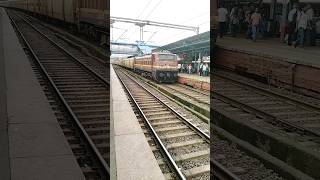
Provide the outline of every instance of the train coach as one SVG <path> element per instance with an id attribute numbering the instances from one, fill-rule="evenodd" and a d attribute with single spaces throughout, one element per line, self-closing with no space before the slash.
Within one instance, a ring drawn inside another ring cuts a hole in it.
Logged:
<path id="1" fill-rule="evenodd" d="M 177 81 L 178 75 L 178 71 L 177 67 L 178 63 L 177 55 L 173 54 L 169 52 L 155 52 L 150 54 L 142 56 L 136 57 L 124 58 L 115 63 L 117 64 L 124 67 L 134 71 L 142 75 L 142 76 L 149 77 L 154 80 L 161 83 L 173 83 Z"/>
<path id="2" fill-rule="evenodd" d="M 107 29 L 109 29 L 109 17 L 108 4 L 106 0 L 10 0 L 1 4 L 4 6 L 19 9 L 47 19 L 49 19 L 68 26 L 71 27 L 81 33 L 86 34 L 89 38 L 98 42 L 102 45 L 107 45 L 109 35 Z"/>

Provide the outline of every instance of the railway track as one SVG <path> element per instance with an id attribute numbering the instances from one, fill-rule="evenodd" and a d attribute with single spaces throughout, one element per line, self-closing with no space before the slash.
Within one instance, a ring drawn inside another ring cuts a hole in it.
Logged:
<path id="1" fill-rule="evenodd" d="M 19 33 L 26 47 L 25 48 L 32 60 L 33 68 L 37 75 L 51 105 L 56 114 L 57 119 L 83 172 L 87 179 L 109 179 L 109 126 L 109 84 L 104 78 L 74 56 L 66 49 L 60 46 L 34 26 L 31 21 L 26 19 L 13 11 L 8 11 L 11 19 L 16 29 Z"/>
<path id="2" fill-rule="evenodd" d="M 242 150 L 237 147 L 233 142 L 229 142 L 219 137 L 218 133 L 212 127 L 211 134 L 212 134 L 210 147 L 211 149 L 211 164 L 212 172 L 215 178 L 224 180 L 225 179 L 243 180 L 260 179 L 264 179 L 281 180 L 286 179 L 271 169 L 265 166 L 261 161 Z"/>
<path id="3" fill-rule="evenodd" d="M 153 112 L 160 112 L 158 108 L 163 108 L 162 104 L 171 104 L 166 101 L 162 103 L 158 102 L 154 102 L 154 98 L 164 100 L 160 97 L 155 98 L 156 95 L 151 95 L 152 91 L 152 87 L 147 85 L 145 81 L 136 79 L 131 74 L 119 67 L 115 69 L 119 77 L 124 79 L 122 80 L 124 84 L 129 84 L 124 86 L 128 89 L 130 99 L 132 104 L 136 102 L 143 112 L 139 112 L 139 108 L 134 104 L 133 107 L 151 147 L 159 164 L 162 171 L 168 179 L 173 177 L 177 177 L 176 173 L 171 169 L 166 157 L 161 150 L 161 146 L 156 142 L 157 140 L 150 131 L 148 124 L 143 118 L 145 117 L 150 119 L 150 125 L 154 128 L 156 133 L 158 128 L 160 128 L 159 136 L 161 141 L 163 137 L 165 146 L 167 142 L 169 142 L 169 147 L 171 142 L 176 143 L 174 140 L 176 134 L 178 134 L 178 141 L 186 141 L 186 139 L 179 139 L 184 133 L 195 133 L 191 131 L 174 131 L 179 124 L 175 124 L 175 117 L 170 118 L 165 115 L 156 114 L 158 116 L 152 116 Z M 210 178 L 217 179 L 261 179 L 265 178 L 282 179 L 278 174 L 267 168 L 258 160 L 238 149 L 228 142 L 216 136 L 217 132 L 210 132 L 213 134 L 210 138 L 211 142 L 210 146 L 213 153 L 210 158 L 210 166 L 214 167 L 210 174 Z M 193 153 L 183 151 L 182 155 L 173 152 L 172 159 L 176 160 L 176 156 L 187 157 L 192 154 L 198 154 L 198 149 L 195 150 L 191 150 Z M 169 137 L 174 139 L 170 142 L 167 141 L 165 136 L 167 134 L 160 131 L 168 125 L 173 132 L 168 133 Z M 203 177 L 193 177 L 187 174 L 186 179 L 209 179 L 207 175 Z M 183 166 L 180 169 L 180 162 L 176 162 L 180 170 L 184 173 Z M 152 107 L 151 103 L 159 104 L 159 107 Z M 140 114 L 145 112 L 148 114 L 144 116 Z M 169 151 L 170 156 L 172 151 L 170 149 Z M 145 89 L 141 89 L 142 85 Z M 204 149 L 208 149 L 207 145 Z M 134 97 L 130 97 L 131 94 Z M 135 96 L 137 100 L 135 102 Z M 165 113 L 166 111 L 160 111 Z M 179 150 L 175 151 L 179 153 Z M 203 153 L 203 150 L 199 151 Z M 176 121 L 178 123 L 182 122 Z"/>
<path id="4" fill-rule="evenodd" d="M 209 122 L 210 114 L 210 92 L 193 88 L 188 86 L 176 83 L 177 84 L 163 84 L 165 83 L 159 84 L 149 80 L 133 72 L 126 70 L 126 72 L 133 76 L 154 87 L 158 90 L 176 100 L 181 103 L 185 106 L 192 109 L 194 111 L 201 115 L 203 119 L 201 120 L 207 123 Z"/>
<path id="5" fill-rule="evenodd" d="M 118 69 L 116 72 L 123 85 L 137 108 L 141 116 L 144 120 L 147 128 L 154 138 L 161 149 L 160 150 L 165 157 L 175 175 L 181 179 L 209 179 L 210 173 L 209 145 L 210 137 L 192 124 L 178 113 L 155 96 L 148 90 L 143 87 L 126 73 Z"/>
<path id="6" fill-rule="evenodd" d="M 172 93 L 178 93 L 186 97 L 191 100 L 195 101 L 198 103 L 199 103 L 205 107 L 209 108 L 210 106 L 210 92 L 208 92 L 189 87 L 185 85 L 179 84 L 175 84 L 171 85 L 161 85 L 168 89 L 170 89 Z"/>
<path id="7" fill-rule="evenodd" d="M 109 63 L 106 63 L 106 61 L 99 58 L 94 57 L 90 56 L 83 52 L 81 51 L 88 51 L 86 50 L 80 50 L 69 43 L 65 40 L 63 38 L 63 34 L 57 34 L 59 33 L 53 31 L 46 26 L 39 20 L 22 12 L 15 12 L 21 16 L 24 16 L 26 21 L 30 23 L 45 35 L 55 42 L 56 43 L 63 48 L 68 49 L 68 52 L 71 54 L 83 63 L 94 70 L 107 80 L 109 80 L 110 73 L 109 70 Z"/>
<path id="8" fill-rule="evenodd" d="M 169 93 L 174 94 L 178 94 L 179 96 L 183 96 L 189 100 L 193 101 L 194 103 L 198 103 L 206 108 L 210 108 L 210 93 L 209 91 L 201 90 L 194 88 L 181 84 L 175 83 L 177 84 L 158 84 L 158 86 L 166 89 Z M 133 75 L 133 73 L 128 71 L 129 73 Z M 148 81 L 147 79 L 144 81 Z M 141 78 L 142 80 L 142 77 Z"/>
<path id="9" fill-rule="evenodd" d="M 216 98 L 240 108 L 245 109 L 256 116 L 266 120 L 269 122 L 287 129 L 287 130 L 297 132 L 320 138 L 320 107 L 285 96 L 259 87 L 250 85 L 241 81 L 235 80 L 226 76 L 216 75 L 214 85 L 215 89 L 213 95 Z"/>
<path id="10" fill-rule="evenodd" d="M 231 131 L 229 126 L 221 125 L 222 121 L 218 120 L 213 122 L 218 124 L 232 133 L 286 163 L 292 167 L 297 169 L 306 174 L 313 177 L 319 177 L 318 171 L 312 171 L 307 167 L 300 164 L 309 164 L 310 159 L 315 162 L 310 167 L 318 165 L 319 159 L 320 146 L 319 127 L 319 113 L 317 109 L 316 103 L 306 102 L 300 101 L 299 98 L 294 98 L 288 95 L 264 86 L 263 84 L 248 82 L 243 78 L 227 73 L 220 73 L 214 76 L 214 90 L 212 94 L 212 99 L 213 109 L 223 110 L 227 114 L 232 114 L 235 119 L 235 124 L 239 123 L 249 130 L 247 132 L 256 132 L 259 134 L 257 138 L 248 138 L 235 131 Z M 304 153 L 308 155 L 301 159 L 299 163 L 294 160 L 288 160 L 292 155 L 296 159 L 303 156 Z M 264 140 L 260 141 L 259 137 L 265 132 L 268 133 Z M 277 151 L 287 151 L 286 155 L 278 154 Z M 299 153 L 295 155 L 291 154 L 295 151 Z M 277 143 L 283 144 L 279 147 Z M 278 140 L 273 141 L 274 137 Z"/>
<path id="11" fill-rule="evenodd" d="M 150 146 L 155 157 L 158 163 L 161 170 L 165 176 L 166 179 L 176 179 L 177 177 L 171 169 L 166 162 L 166 160 L 162 153 L 159 150 L 160 147 L 159 146 L 156 141 L 156 139 L 152 136 L 148 130 L 144 121 L 143 117 L 140 115 L 139 110 L 135 105 L 134 103 L 135 103 L 131 98 L 130 100 L 130 95 L 127 93 L 126 93 L 128 100 L 138 120 L 139 124 L 142 129 L 144 134 L 148 141 L 149 146 Z"/>
<path id="12" fill-rule="evenodd" d="M 99 179 L 97 173 L 98 175 L 99 171 L 95 172 L 93 171 L 97 169 L 98 169 L 98 165 L 91 162 L 94 157 L 87 156 L 82 145 L 88 143 L 84 140 L 82 140 L 79 144 L 75 139 L 79 140 L 84 138 L 72 135 L 77 133 L 73 132 L 76 128 L 70 125 L 70 121 L 69 120 L 73 118 L 71 116 L 71 118 L 64 115 L 66 110 L 62 109 L 58 109 L 62 107 L 59 106 L 65 106 L 58 103 L 51 97 L 57 96 L 55 95 L 50 95 L 49 91 L 44 90 L 48 96 L 48 99 L 50 99 L 50 102 L 58 117 L 59 122 L 64 129 L 65 134 L 69 134 L 70 136 L 68 138 L 69 143 L 74 143 L 72 147 L 76 144 L 81 145 L 76 148 L 72 149 L 75 152 L 79 152 L 75 153 L 79 163 L 80 159 L 81 160 L 84 172 L 89 177 L 94 177 L 95 179 Z M 223 161 L 219 161 L 221 162 L 213 160 L 211 160 L 210 164 L 215 167 L 215 175 L 214 173 L 215 178 L 222 179 L 228 179 L 233 177 L 227 177 L 233 174 L 232 173 L 230 174 L 226 168 L 223 168 Z M 85 59 L 84 56 L 82 60 L 81 60 L 84 65 L 88 65 L 93 69 L 94 69 L 100 73 L 98 74 L 102 75 L 95 78 L 102 80 L 101 79 L 101 76 L 105 77 L 107 76 L 100 63 L 100 65 L 99 66 L 99 62 L 92 63 L 92 61 L 87 61 L 87 63 Z M 158 154 L 157 156 L 162 162 L 166 160 L 164 156 L 161 154 L 159 150 L 157 150 Z M 228 169 L 241 169 L 241 167 L 237 166 L 231 166 L 229 165 Z M 148 139 L 150 143 L 152 141 L 155 142 L 155 138 L 150 136 Z M 201 178 L 199 179 L 208 177 L 206 176 L 196 176 L 196 178 L 194 179 Z M 171 172 L 173 171 L 168 171 L 168 167 L 162 168 L 167 170 L 168 173 L 173 173 Z M 77 54 L 72 56 L 77 56 L 82 57 L 81 53 Z M 90 171 L 89 170 L 88 165 L 93 164 Z M 43 83 L 44 82 L 49 80 L 44 80 L 40 82 L 44 84 L 48 84 L 47 83 Z M 52 39 L 56 37 L 52 32 Z M 169 177 L 175 177 L 175 176 L 171 174 Z M 75 51 L 71 54 L 77 53 L 79 52 Z M 47 31 L 49 32 L 43 32 L 48 34 L 51 32 Z M 83 154 L 79 153 L 80 151 L 84 152 Z M 223 157 L 223 155 L 218 157 L 218 159 L 222 157 Z M 96 100 L 91 101 L 95 103 L 96 103 Z M 38 29 L 42 28 L 43 27 L 39 26 Z M 76 72 L 77 76 L 79 76 L 78 72 Z M 91 156 L 95 156 L 93 152 Z M 89 126 L 93 125 L 90 122 Z M 241 172 L 247 172 L 247 170 L 243 171 Z M 69 47 L 66 44 L 65 47 Z M 62 74 L 62 71 L 58 72 Z M 78 104 L 78 101 L 74 103 Z M 88 148 L 88 151 L 90 151 L 90 148 Z M 30 18 L 28 21 L 31 22 Z M 81 132 L 77 132 L 80 134 L 81 134 Z M 82 156 L 86 156 L 86 157 L 85 158 Z M 64 43 L 66 42 L 62 42 L 60 43 Z M 68 101 L 66 104 L 68 105 Z M 78 148 L 81 147 L 82 149 Z"/>

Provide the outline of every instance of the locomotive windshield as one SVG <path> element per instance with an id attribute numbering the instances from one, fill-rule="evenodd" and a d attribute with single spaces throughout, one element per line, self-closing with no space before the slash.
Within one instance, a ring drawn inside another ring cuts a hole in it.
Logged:
<path id="1" fill-rule="evenodd" d="M 172 61 L 176 60 L 176 56 L 172 54 L 159 54 L 159 60 L 164 61 Z"/>

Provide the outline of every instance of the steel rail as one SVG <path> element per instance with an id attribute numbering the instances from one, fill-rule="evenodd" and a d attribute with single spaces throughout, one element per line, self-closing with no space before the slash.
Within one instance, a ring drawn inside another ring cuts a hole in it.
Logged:
<path id="1" fill-rule="evenodd" d="M 244 110 L 248 112 L 252 112 L 253 114 L 262 118 L 266 120 L 272 124 L 276 124 L 279 123 L 287 127 L 289 127 L 297 130 L 304 133 L 305 134 L 310 134 L 315 136 L 320 137 L 320 134 L 316 132 L 314 132 L 305 128 L 294 124 L 284 120 L 282 120 L 261 110 L 255 108 L 251 106 L 233 99 L 223 95 L 221 93 L 213 92 L 212 98 L 213 97 L 220 100 L 225 102 L 226 103 L 231 104 L 234 106 Z"/>
<path id="2" fill-rule="evenodd" d="M 31 52 L 32 57 L 35 59 L 37 64 L 39 65 L 40 69 L 48 80 L 61 101 L 64 107 L 65 107 L 72 118 L 77 125 L 85 139 L 88 143 L 90 148 L 94 153 L 96 157 L 99 161 L 98 161 L 103 168 L 104 170 L 103 172 L 107 179 L 110 175 L 110 169 L 103 157 L 85 130 L 81 123 L 73 112 L 71 108 L 68 104 L 50 76 L 44 67 L 35 53 L 33 49 L 26 39 L 22 32 L 13 19 L 9 16 L 10 19 L 14 25 L 14 26 L 23 40 L 26 45 L 27 45 L 27 49 Z M 21 16 L 17 15 L 21 19 L 26 22 Z M 29 23 L 26 24 L 30 25 Z"/>
<path id="3" fill-rule="evenodd" d="M 283 120 L 280 119 L 268 113 L 263 111 L 244 103 L 238 101 L 223 95 L 222 94 L 215 91 L 213 91 L 213 97 L 221 100 L 227 103 L 231 103 L 231 104 L 236 106 L 243 110 L 252 112 L 256 115 L 265 119 L 273 124 L 278 123 L 282 124 L 283 125 L 288 126 L 306 134 L 310 134 L 314 136 L 320 137 L 320 133 L 316 132 L 294 124 L 290 122 Z M 268 91 L 270 90 L 264 90 L 263 88 L 264 93 L 266 91 L 272 94 L 273 93 Z M 260 90 L 260 87 L 259 89 L 256 90 Z"/>
<path id="4" fill-rule="evenodd" d="M 214 160 L 210 160 L 210 164 L 212 165 L 213 173 L 214 178 L 216 178 L 220 180 L 240 180 L 240 178 L 239 178 L 234 174 L 221 165 L 218 161 Z"/>
<path id="5" fill-rule="evenodd" d="M 168 86 L 163 86 L 166 88 L 170 89 L 171 91 L 175 91 L 181 94 L 182 95 L 188 96 L 189 97 L 193 99 L 195 99 L 193 100 L 198 102 L 196 103 L 207 105 L 211 106 L 210 105 L 210 101 L 209 103 L 207 102 L 201 101 L 201 100 L 196 98 L 191 95 L 189 95 L 181 90 L 177 90 L 173 88 Z M 198 93 L 203 95 L 205 95 L 199 92 L 194 91 L 192 92 Z"/>
<path id="6" fill-rule="evenodd" d="M 310 103 L 305 102 L 300 100 L 294 99 L 286 95 L 283 95 L 279 93 L 277 93 L 268 89 L 266 89 L 259 87 L 258 86 L 243 82 L 238 81 L 232 78 L 224 76 L 225 75 L 218 74 L 214 72 L 213 71 L 213 75 L 221 78 L 226 79 L 235 83 L 250 87 L 251 88 L 261 91 L 267 94 L 270 94 L 279 98 L 280 98 L 291 101 L 297 104 L 301 104 L 306 107 L 313 110 L 314 111 L 316 111 L 316 113 L 320 114 L 320 106 L 317 106 Z"/>
<path id="7" fill-rule="evenodd" d="M 124 87 L 126 91 L 129 95 L 130 99 L 134 102 L 135 106 L 138 108 L 139 112 L 142 116 L 148 127 L 151 131 L 153 135 L 156 139 L 156 141 L 161 148 L 161 150 L 168 160 L 169 160 L 171 168 L 172 168 L 181 180 L 186 180 L 186 178 L 184 174 L 181 171 L 174 160 L 173 159 L 173 158 L 168 151 L 158 135 L 145 115 L 137 102 L 129 90 L 129 89 L 125 83 L 124 82 L 123 80 L 119 75 L 117 71 L 116 73 L 120 81 Z M 122 73 L 125 75 L 125 74 L 123 71 Z M 126 75 L 128 78 L 130 77 Z"/>
<path id="8" fill-rule="evenodd" d="M 216 174 L 214 174 L 214 177 L 219 178 L 219 180 L 240 180 L 238 177 L 231 172 L 225 168 L 218 162 L 214 160 L 210 160 L 210 163 L 213 164 L 214 172 L 216 172 Z M 209 136 L 203 132 L 198 128 L 193 125 L 192 123 L 187 120 L 179 113 L 174 110 L 162 101 L 148 90 L 135 80 L 129 76 L 124 72 L 121 69 L 122 73 L 123 73 L 129 78 L 155 98 L 161 103 L 168 108 L 173 112 L 180 118 L 181 118 L 188 123 L 187 124 L 197 129 L 202 133 L 201 136 L 205 136 L 210 142 L 210 136 Z M 137 102 L 134 99 L 132 95 L 129 91 L 127 87 L 119 76 L 118 74 L 118 76 L 120 80 L 124 86 L 126 90 L 130 95 L 130 98 L 134 100 L 134 103 L 138 106 Z M 141 109 L 139 108 L 140 113 L 143 113 Z M 151 127 L 151 124 L 148 124 L 148 126 L 150 125 Z"/>
<path id="9" fill-rule="evenodd" d="M 167 108 L 186 123 L 187 123 L 188 126 L 198 133 L 201 137 L 205 138 L 205 139 L 209 144 L 210 142 L 210 136 L 197 127 L 184 117 L 178 112 L 171 107 L 169 106 L 161 100 L 151 92 L 147 89 L 134 79 L 131 77 L 127 75 L 128 74 L 124 72 L 125 75 L 127 76 L 141 87 L 157 100 L 159 102 Z"/>
<path id="10" fill-rule="evenodd" d="M 177 85 L 180 86 L 182 88 L 184 88 L 197 93 L 207 96 L 210 96 L 210 91 L 206 92 L 206 90 L 200 90 L 193 88 L 192 88 L 189 86 L 181 84 Z"/>
<path id="11" fill-rule="evenodd" d="M 43 33 L 35 27 L 29 22 L 23 18 L 19 15 L 16 15 L 19 17 L 29 25 L 36 31 L 44 37 L 50 42 L 57 47 L 72 59 L 78 63 L 84 68 L 88 70 L 90 72 L 94 74 L 99 80 L 103 82 L 104 85 L 110 86 L 110 83 L 103 77 L 90 67 L 89 67 L 79 60 L 68 51 L 64 48 L 61 46 L 56 42 Z"/>
<path id="12" fill-rule="evenodd" d="M 170 96 L 158 89 L 156 89 L 159 93 L 166 97 L 175 102 L 179 105 L 187 110 L 202 120 L 203 122 L 208 123 L 210 117 L 208 117 L 202 114 L 197 111 L 196 111 L 192 108 L 191 108 L 183 103 L 182 103 Z M 146 79 L 145 79 L 134 73 L 128 70 L 124 70 L 129 74 L 144 81 L 145 83 L 151 87 L 155 87 L 152 83 L 148 83 L 151 81 Z"/>

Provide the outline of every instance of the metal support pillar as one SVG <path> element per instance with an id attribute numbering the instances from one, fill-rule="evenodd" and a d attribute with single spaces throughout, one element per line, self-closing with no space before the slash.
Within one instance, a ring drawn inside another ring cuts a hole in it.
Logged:
<path id="1" fill-rule="evenodd" d="M 199 52 L 199 55 L 197 63 L 198 62 L 197 68 L 198 66 L 197 70 L 197 73 L 201 72 L 200 71 L 201 57 L 201 52 Z"/>
<path id="2" fill-rule="evenodd" d="M 140 30 L 140 42 L 144 41 L 143 40 L 143 27 L 147 24 L 145 23 L 135 23 L 135 25 L 139 26 Z"/>
<path id="3" fill-rule="evenodd" d="M 140 40 L 142 43 L 143 39 L 143 26 L 140 26 Z"/>

